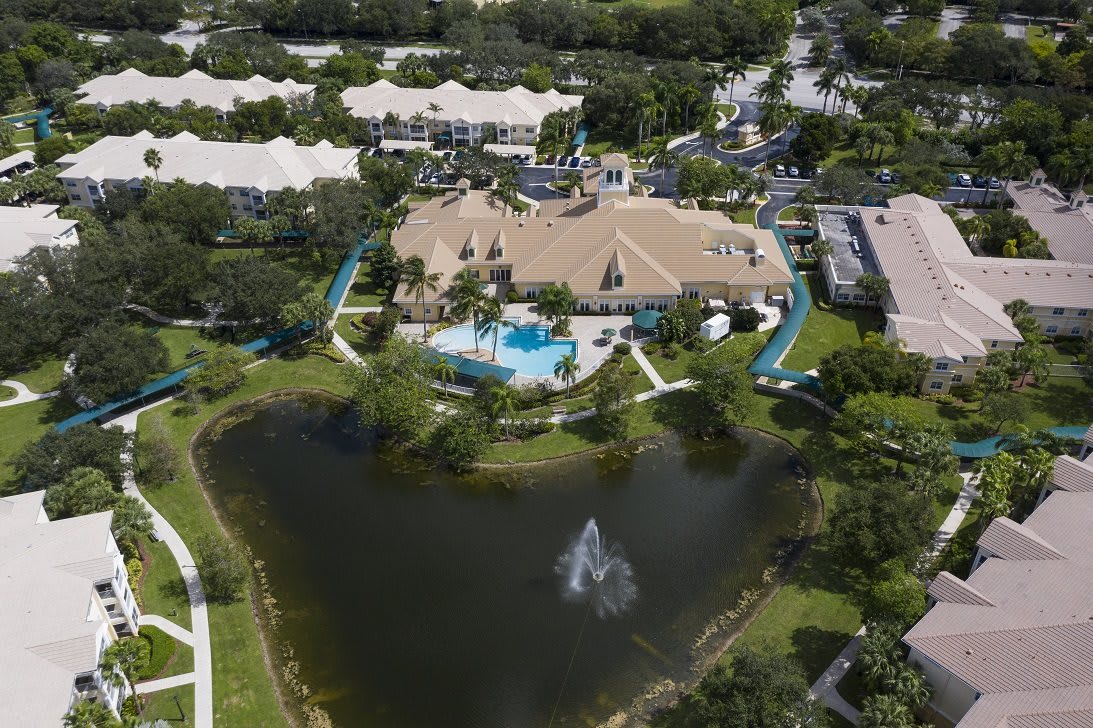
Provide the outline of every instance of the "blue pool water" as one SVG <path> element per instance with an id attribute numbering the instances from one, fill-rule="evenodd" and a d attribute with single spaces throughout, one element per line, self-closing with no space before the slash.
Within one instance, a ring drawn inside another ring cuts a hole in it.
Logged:
<path id="1" fill-rule="evenodd" d="M 517 328 L 502 328 L 498 335 L 496 355 L 502 365 L 514 369 L 521 375 L 533 377 L 553 377 L 555 365 L 564 354 L 577 355 L 577 342 L 573 340 L 550 339 L 549 326 L 535 325 L 525 325 Z M 452 353 L 475 348 L 475 338 L 473 325 L 465 324 L 443 330 L 434 337 L 433 344 L 437 349 L 446 353 Z M 479 336 L 479 348 L 485 351 L 491 350 L 493 343 L 493 329 Z"/>

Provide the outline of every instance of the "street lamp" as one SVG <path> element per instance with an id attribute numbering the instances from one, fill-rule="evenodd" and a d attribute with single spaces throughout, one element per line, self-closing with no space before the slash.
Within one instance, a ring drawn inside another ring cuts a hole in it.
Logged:
<path id="1" fill-rule="evenodd" d="M 173 696 L 174 703 L 175 702 L 180 714 L 182 722 L 186 722 L 186 715 L 184 712 L 180 702 L 180 698 L 178 693 L 175 693 Z"/>
<path id="2" fill-rule="evenodd" d="M 902 74 L 902 55 L 905 45 L 905 41 L 901 40 L 901 47 L 897 63 L 898 67 L 897 76 L 897 80 L 901 80 Z"/>

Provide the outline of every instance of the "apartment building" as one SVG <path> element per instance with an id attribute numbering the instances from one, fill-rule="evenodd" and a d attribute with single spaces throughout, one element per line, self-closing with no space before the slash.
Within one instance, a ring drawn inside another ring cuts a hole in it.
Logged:
<path id="1" fill-rule="evenodd" d="M 1090 336 L 1090 311 L 1093 307 L 1093 266 L 1064 261 L 974 257 L 952 221 L 937 202 L 914 194 L 890 199 L 888 208 L 828 208 L 821 214 L 820 229 L 836 250 L 822 261 L 821 270 L 836 303 L 867 303 L 867 295 L 854 284 L 863 271 L 887 277 L 891 288 L 879 303 L 886 316 L 886 337 L 899 342 L 904 351 L 925 353 L 934 364 L 920 386 L 924 393 L 947 393 L 952 386 L 971 384 L 991 350 L 1014 350 L 1024 341 L 1002 306 L 1016 299 L 1026 299 L 1045 336 Z"/>
<path id="2" fill-rule="evenodd" d="M 1093 491 L 1057 489 L 1021 524 L 1004 517 L 993 520 L 979 540 L 971 573 L 965 580 L 943 571 L 928 585 L 929 608 L 926 614 L 902 639 L 910 649 L 908 661 L 923 670 L 933 690 L 928 708 L 956 728 L 1012 728 L 1016 726 L 1093 726 L 1093 664 L 1089 652 L 1093 633 Z M 1089 480 L 1093 470 L 1080 476 Z"/>
<path id="3" fill-rule="evenodd" d="M 1081 188 L 1066 195 L 1046 182 L 1046 175 L 1042 169 L 1035 169 L 1027 182 L 1011 182 L 1006 193 L 1014 205 L 1014 213 L 1025 217 L 1033 229 L 1047 239 L 1050 253 L 1057 260 L 1093 265 L 1093 206 L 1089 206 L 1089 197 Z"/>
<path id="4" fill-rule="evenodd" d="M 92 79 L 77 88 L 76 94 L 81 96 L 76 103 L 93 106 L 101 116 L 110 109 L 130 102 L 147 103 L 154 100 L 161 108 L 176 111 L 186 99 L 200 106 L 208 106 L 214 108 L 218 120 L 223 121 L 234 111 L 238 102 L 261 101 L 276 95 L 289 103 L 313 95 L 315 85 L 297 83 L 290 78 L 280 82 L 271 81 L 259 75 L 243 80 L 215 79 L 196 69 L 176 78 L 148 76 L 135 69 L 128 69 L 117 74 L 105 74 Z"/>
<path id="5" fill-rule="evenodd" d="M 111 533 L 111 511 L 50 522 L 43 507 L 44 490 L 0 499 L 0 662 L 3 678 L 0 682 L 0 725 L 24 728 L 57 728 L 72 705 L 81 700 L 99 701 L 117 713 L 130 688 L 112 685 L 104 680 L 98 665 L 103 651 L 121 637 L 137 634 L 139 611 L 128 583 L 124 560 Z"/>
<path id="6" fill-rule="evenodd" d="M 438 292 L 427 294 L 423 309 L 413 293 L 400 286 L 393 299 L 407 319 L 435 321 L 444 316 L 451 302 L 447 292 L 452 276 L 465 267 L 500 296 L 513 289 L 521 299 L 534 299 L 546 285 L 568 283 L 577 299 L 577 313 L 626 313 L 638 310 L 670 310 L 680 298 L 764 303 L 771 296 L 785 296 L 793 279 L 788 265 L 771 231 L 731 222 L 722 212 L 680 208 L 671 200 L 630 193 L 633 175 L 626 157 L 618 153 L 601 156 L 601 167 L 586 171 L 585 196 L 542 201 L 535 217 L 510 217 L 504 206 L 492 201 L 488 192 L 470 190 L 466 180 L 459 181 L 456 191 L 412 211 L 391 239 L 403 260 L 414 254 L 423 258 L 429 271 L 442 274 Z"/>
<path id="7" fill-rule="evenodd" d="M 208 184 L 223 190 L 229 199 L 232 217 L 267 218 L 266 202 L 284 188 L 304 189 L 331 179 L 355 178 L 359 175 L 357 159 L 360 150 L 355 148 L 337 148 L 325 140 L 311 147 L 297 145 L 290 139 L 280 137 L 263 144 L 203 141 L 187 131 L 167 139 L 158 139 L 149 132 L 143 131 L 132 137 L 107 136 L 84 150 L 62 156 L 57 162 L 61 169 L 57 176 L 64 185 L 71 205 L 94 208 L 114 190 L 126 188 L 135 192 L 143 191 L 143 179 L 157 177 L 165 183 L 181 178 L 195 185 Z M 158 170 L 145 165 L 144 155 L 150 149 L 157 150 L 162 161 Z"/>
<path id="8" fill-rule="evenodd" d="M 369 121 L 374 147 L 385 139 L 447 143 L 457 147 L 481 144 L 488 127 L 496 130 L 496 142 L 507 145 L 534 145 L 538 138 L 543 119 L 550 112 L 581 107 L 583 96 L 564 95 L 553 89 L 543 93 L 534 93 L 521 86 L 515 86 L 505 91 L 475 91 L 453 81 L 447 81 L 432 89 L 402 88 L 382 79 L 364 87 L 350 87 L 341 93 L 343 104 L 348 114 Z"/>
<path id="9" fill-rule="evenodd" d="M 77 221 L 58 218 L 56 213 L 59 207 L 55 205 L 37 204 L 27 207 L 0 206 L 0 273 L 18 269 L 20 259 L 38 249 L 51 247 L 55 245 L 67 246 L 78 244 Z"/>

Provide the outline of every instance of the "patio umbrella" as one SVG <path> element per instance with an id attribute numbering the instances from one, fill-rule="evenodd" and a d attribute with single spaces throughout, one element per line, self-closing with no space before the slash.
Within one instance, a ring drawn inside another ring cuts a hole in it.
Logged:
<path id="1" fill-rule="evenodd" d="M 616 330 L 611 328 L 606 328 L 601 331 L 601 335 L 609 340 L 618 333 Z"/>
<path id="2" fill-rule="evenodd" d="M 632 316 L 633 325 L 644 330 L 652 330 L 656 328 L 657 322 L 662 315 L 661 312 L 653 310 L 642 310 L 635 312 Z"/>

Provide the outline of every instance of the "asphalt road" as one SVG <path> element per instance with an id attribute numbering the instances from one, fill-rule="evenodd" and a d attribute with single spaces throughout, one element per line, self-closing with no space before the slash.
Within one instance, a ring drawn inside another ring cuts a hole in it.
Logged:
<path id="1" fill-rule="evenodd" d="M 943 39 L 949 39 L 950 34 L 966 22 L 968 19 L 964 8 L 956 7 L 945 7 L 942 11 L 940 21 L 937 32 L 937 37 Z"/>

